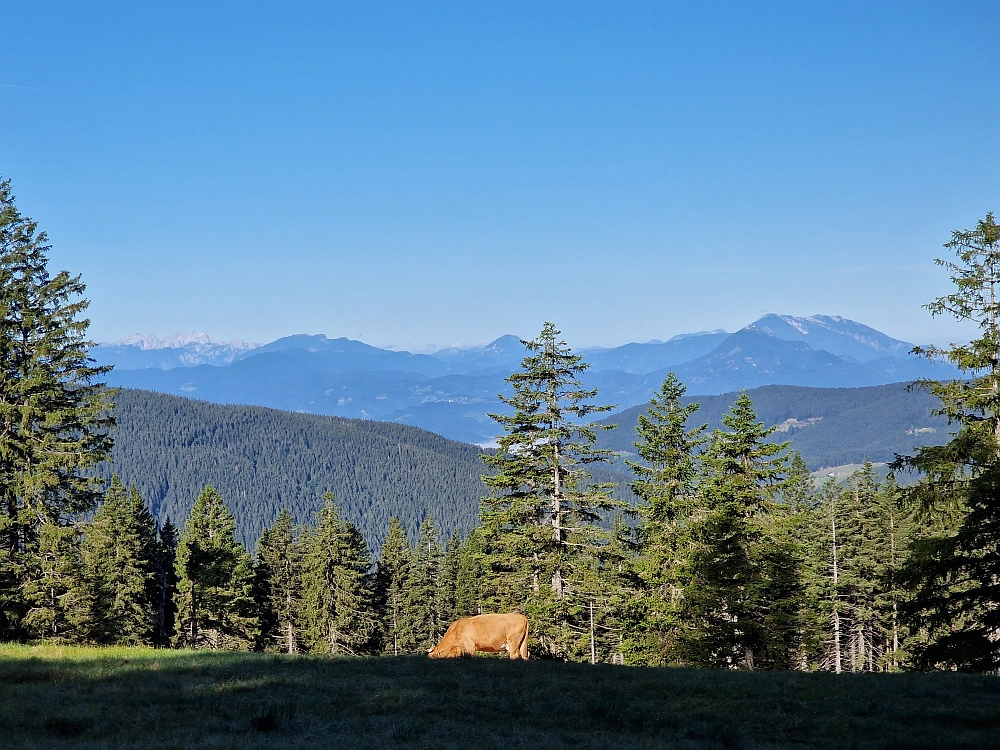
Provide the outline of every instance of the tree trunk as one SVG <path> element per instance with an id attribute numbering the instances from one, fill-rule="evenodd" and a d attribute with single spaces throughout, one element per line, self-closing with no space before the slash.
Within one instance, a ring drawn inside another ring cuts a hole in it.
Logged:
<path id="1" fill-rule="evenodd" d="M 833 565 L 832 569 L 833 577 L 833 614 L 834 646 L 834 670 L 836 674 L 842 673 L 841 652 L 841 631 L 839 611 L 839 599 L 838 592 L 839 578 L 834 503 L 831 504 L 832 561 Z"/>
<path id="2" fill-rule="evenodd" d="M 592 665 L 596 664 L 596 649 L 595 642 L 594 619 L 594 603 L 592 598 L 589 603 L 590 627 L 590 662 Z"/>

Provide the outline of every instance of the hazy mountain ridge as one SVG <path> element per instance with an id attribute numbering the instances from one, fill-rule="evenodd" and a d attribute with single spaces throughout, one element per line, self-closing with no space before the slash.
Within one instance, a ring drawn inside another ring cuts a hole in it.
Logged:
<path id="1" fill-rule="evenodd" d="M 249 404 L 334 416 L 386 420 L 430 429 L 452 439 L 488 444 L 496 435 L 496 425 L 486 414 L 504 409 L 496 394 L 511 392 L 504 379 L 517 368 L 527 352 L 518 337 L 508 334 L 482 348 L 448 348 L 429 355 L 382 349 L 351 339 L 302 334 L 288 337 L 238 353 L 230 363 L 207 362 L 193 367 L 177 365 L 129 367 L 126 355 L 109 377 L 110 384 L 193 397 L 219 403 Z M 675 371 L 693 394 L 715 394 L 773 384 L 818 387 L 866 387 L 927 377 L 948 377 L 946 367 L 908 354 L 911 346 L 851 320 L 832 316 L 795 317 L 769 315 L 732 334 L 716 331 L 674 337 L 668 341 L 589 350 L 584 359 L 592 365 L 582 378 L 588 387 L 599 389 L 599 400 L 625 408 L 647 401 L 669 371 Z M 145 357 L 160 353 L 176 363 L 178 348 L 143 351 Z M 99 347 L 94 356 L 100 361 L 113 361 L 116 350 Z"/>

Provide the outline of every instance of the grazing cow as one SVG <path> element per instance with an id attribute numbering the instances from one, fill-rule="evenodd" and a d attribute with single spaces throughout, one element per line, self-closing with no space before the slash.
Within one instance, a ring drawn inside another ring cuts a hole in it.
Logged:
<path id="1" fill-rule="evenodd" d="M 458 619 L 452 623 L 439 643 L 427 651 L 430 658 L 453 658 L 467 655 L 472 656 L 477 651 L 495 653 L 506 649 L 510 659 L 528 659 L 527 637 L 528 633 L 528 619 L 519 613 L 506 613 L 504 614 L 485 614 Z"/>

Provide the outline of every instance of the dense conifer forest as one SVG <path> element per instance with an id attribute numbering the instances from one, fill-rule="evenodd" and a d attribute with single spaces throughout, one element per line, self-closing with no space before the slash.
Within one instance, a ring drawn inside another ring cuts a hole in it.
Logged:
<path id="1" fill-rule="evenodd" d="M 252 406 L 225 406 L 144 391 L 122 390 L 115 395 L 117 424 L 110 461 L 97 469 L 105 481 L 116 472 L 125 484 L 136 486 L 158 520 L 182 524 L 203 487 L 213 485 L 226 500 L 237 522 L 237 537 L 251 548 L 284 508 L 288 510 L 296 523 L 308 522 L 322 506 L 322 497 L 327 490 L 334 493 L 343 513 L 373 545 L 380 545 L 391 517 L 398 517 L 413 536 L 427 514 L 439 520 L 446 535 L 457 529 L 466 534 L 477 522 L 479 498 L 483 495 L 481 449 L 405 425 L 293 413 Z"/>
<path id="2" fill-rule="evenodd" d="M 17 211 L 6 182 L 0 184 L 0 619 L 0 640 L 322 654 L 405 654 L 426 651 L 456 617 L 492 611 L 521 611 L 531 621 L 530 649 L 535 658 L 634 665 L 869 672 L 922 668 L 994 671 L 1000 666 L 1000 606 L 995 585 L 1000 568 L 1000 302 L 1000 229 L 991 214 L 946 244 L 958 260 L 942 261 L 956 288 L 927 307 L 979 325 L 981 336 L 965 345 L 917 352 L 951 362 L 964 379 L 920 382 L 952 425 L 951 440 L 894 458 L 892 469 L 919 478 L 905 489 L 866 465 L 842 484 L 831 479 L 817 487 L 802 456 L 759 416 L 750 394 L 737 394 L 711 429 L 672 372 L 637 418 L 625 493 L 610 480 L 619 458 L 597 440 L 610 427 L 594 419 L 612 409 L 580 381 L 589 364 L 546 322 L 501 399 L 498 449 L 484 452 L 407 427 L 293 415 L 250 407 L 231 409 L 147 394 L 110 392 L 87 354 L 84 284 L 67 273 L 48 274 L 46 235 Z M 107 479 L 99 473 L 117 452 L 122 466 L 151 468 Z M 115 397 L 122 431 L 115 433 Z M 478 515 L 468 500 L 479 495 Z"/>

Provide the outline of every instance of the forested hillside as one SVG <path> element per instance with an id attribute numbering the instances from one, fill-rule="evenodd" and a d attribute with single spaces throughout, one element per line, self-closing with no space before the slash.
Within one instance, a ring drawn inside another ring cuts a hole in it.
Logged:
<path id="1" fill-rule="evenodd" d="M 949 439 L 949 426 L 944 418 L 931 416 L 931 410 L 940 403 L 934 396 L 919 390 L 908 391 L 905 383 L 861 388 L 813 388 L 794 386 L 765 386 L 747 391 L 762 423 L 779 426 L 774 439 L 789 440 L 812 470 L 849 464 L 892 461 L 895 454 L 910 454 L 917 446 L 943 444 Z M 599 434 L 599 445 L 619 452 L 634 453 L 635 428 L 639 414 L 645 413 L 646 405 L 641 405 L 625 410 L 602 421 L 617 424 L 616 429 Z M 700 408 L 689 420 L 689 427 L 706 423 L 712 428 L 721 427 L 723 416 L 737 397 L 737 392 L 713 396 L 687 396 L 684 403 L 699 402 Z"/>
<path id="2" fill-rule="evenodd" d="M 200 491 L 209 483 L 218 489 L 237 520 L 239 535 L 252 549 L 262 530 L 270 526 L 282 508 L 288 508 L 297 522 L 311 521 L 325 491 L 333 491 L 344 514 L 377 550 L 392 516 L 398 517 L 413 536 L 426 514 L 432 515 L 445 535 L 457 528 L 466 532 L 477 522 L 479 500 L 484 491 L 480 478 L 484 470 L 477 446 L 455 442 L 418 428 L 378 422 L 284 412 L 260 407 L 211 404 L 163 394 L 125 389 L 118 393 L 115 413 L 118 420 L 112 463 L 100 466 L 102 477 L 116 471 L 126 485 L 135 484 L 159 521 L 168 517 L 182 525 Z"/>

